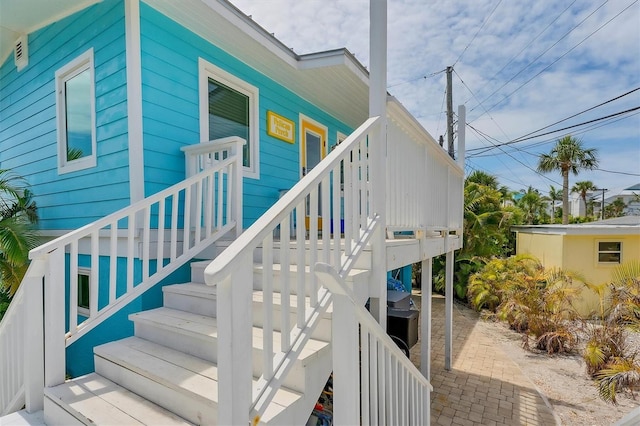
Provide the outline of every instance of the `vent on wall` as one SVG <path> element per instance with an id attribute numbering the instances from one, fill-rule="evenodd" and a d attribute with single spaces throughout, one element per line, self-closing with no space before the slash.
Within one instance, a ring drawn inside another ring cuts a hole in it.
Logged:
<path id="1" fill-rule="evenodd" d="M 28 38 L 26 34 L 16 40 L 14 52 L 14 61 L 18 71 L 22 70 L 26 66 L 28 65 Z"/>

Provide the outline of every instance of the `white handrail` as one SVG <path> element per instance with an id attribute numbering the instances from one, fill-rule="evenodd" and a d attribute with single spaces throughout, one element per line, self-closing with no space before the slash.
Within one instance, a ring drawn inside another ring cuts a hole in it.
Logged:
<path id="1" fill-rule="evenodd" d="M 40 262 L 31 262 L 22 283 L 14 295 L 9 307 L 0 323 L 0 391 L 0 417 L 18 410 L 25 405 L 29 413 L 43 409 L 43 377 L 44 365 L 42 320 L 43 322 L 43 295 L 42 280 L 43 270 L 46 265 Z"/>
<path id="2" fill-rule="evenodd" d="M 316 263 L 314 270 L 316 274 L 333 295 L 333 319 L 339 329 L 353 330 L 353 338 L 343 338 L 350 333 L 333 333 L 333 358 L 334 423 L 339 424 L 388 424 L 421 425 L 429 424 L 430 416 L 429 409 L 430 393 L 433 389 L 429 382 L 398 347 L 380 325 L 364 307 L 355 302 L 355 297 L 352 291 L 332 266 L 325 263 Z M 360 352 L 360 357 L 352 356 Z"/>
<path id="3" fill-rule="evenodd" d="M 330 302 L 328 292 L 320 286 L 308 266 L 320 261 L 330 263 L 345 274 L 354 266 L 354 260 L 364 248 L 363 239 L 369 238 L 374 217 L 371 183 L 370 146 L 374 141 L 369 137 L 377 128 L 378 118 L 369 119 L 338 146 L 205 268 L 205 282 L 210 285 L 217 285 L 218 323 L 218 383 L 220 388 L 234 390 L 220 393 L 219 405 L 229 409 L 220 411 L 219 424 L 245 423 L 251 409 L 254 416 L 261 416 L 291 365 L 290 361 L 309 338 L 319 318 Z M 252 338 L 252 274 L 255 250 L 261 260 L 264 313 L 262 332 L 263 358 L 258 383 L 251 392 L 251 371 L 247 369 Z M 281 316 L 278 322 L 273 313 L 274 293 L 277 284 L 280 290 Z M 279 244 L 279 268 L 274 267 L 274 245 Z M 288 317 L 294 313 L 294 303 L 297 310 L 297 320 L 291 325 Z M 280 330 L 275 329 L 276 322 L 281 323 Z M 279 242 L 274 242 L 274 236 L 279 237 Z"/>
<path id="4" fill-rule="evenodd" d="M 214 159 L 207 167 L 177 184 L 134 204 L 31 250 L 29 256 L 33 265 L 44 266 L 37 277 L 27 274 L 21 288 L 30 280 L 44 282 L 47 295 L 45 305 L 45 358 L 44 385 L 51 386 L 64 382 L 65 362 L 65 348 L 125 306 L 131 301 L 159 282 L 214 242 L 232 230 L 240 233 L 242 218 L 242 138 L 235 138 L 217 143 L 207 144 L 207 152 L 198 152 L 197 155 L 208 155 Z M 78 275 L 82 268 L 90 267 L 89 316 L 83 322 L 78 306 Z M 4 365 L 0 365 L 0 377 L 11 377 Z M 69 286 L 69 303 L 65 303 L 66 286 Z M 34 310 L 43 311 L 41 302 Z M 68 327 L 65 331 L 65 317 L 68 318 Z M 25 380 L 21 377 L 16 379 L 19 383 Z"/>

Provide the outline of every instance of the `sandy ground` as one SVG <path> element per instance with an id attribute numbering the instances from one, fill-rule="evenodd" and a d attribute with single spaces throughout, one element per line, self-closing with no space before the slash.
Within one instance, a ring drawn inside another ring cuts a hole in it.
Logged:
<path id="1" fill-rule="evenodd" d="M 600 399 L 596 386 L 586 373 L 585 364 L 579 354 L 550 356 L 545 353 L 535 353 L 527 351 L 522 348 L 522 337 L 503 324 L 486 320 L 479 319 L 478 325 L 486 332 L 495 337 L 496 341 L 504 351 L 521 369 L 547 399 L 564 425 L 612 425 L 635 407 L 640 406 L 640 393 L 636 393 L 635 400 L 630 393 L 618 394 L 618 406 L 607 403 Z M 633 345 L 640 351 L 640 335 L 636 333 L 630 336 Z"/>

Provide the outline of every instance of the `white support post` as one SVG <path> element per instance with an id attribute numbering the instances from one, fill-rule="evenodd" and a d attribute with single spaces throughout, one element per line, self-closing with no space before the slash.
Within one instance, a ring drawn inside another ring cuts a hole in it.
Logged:
<path id="1" fill-rule="evenodd" d="M 252 399 L 252 369 L 247 367 L 252 365 L 252 281 L 252 258 L 246 255 L 239 261 L 239 266 L 230 277 L 217 284 L 218 340 L 218 377 L 219 397 L 218 424 L 229 425 L 249 425 L 250 412 L 249 411 Z"/>
<path id="2" fill-rule="evenodd" d="M 387 138 L 387 127 L 386 123 L 387 111 L 387 0 L 370 0 L 370 63 L 369 86 L 369 117 L 379 116 L 379 124 L 370 135 L 370 144 L 371 166 L 374 172 L 370 173 L 371 186 L 376 189 L 372 195 L 373 213 L 379 215 L 379 220 L 381 232 L 376 232 L 371 243 L 373 255 L 372 286 L 371 293 L 374 297 L 371 302 L 371 312 L 386 331 L 386 226 L 386 187 L 387 173 L 386 160 Z"/>
<path id="3" fill-rule="evenodd" d="M 25 288 L 25 311 L 24 336 L 25 348 L 24 352 L 25 360 L 24 364 L 25 368 L 24 374 L 25 386 L 25 407 L 28 412 L 33 413 L 44 409 L 44 404 L 44 331 L 43 304 L 44 300 L 43 295 L 43 283 L 41 274 L 26 279 L 22 284 Z"/>
<path id="4" fill-rule="evenodd" d="M 420 361 L 421 371 L 424 377 L 430 380 L 431 340 L 432 294 L 432 258 L 430 257 L 422 261 L 421 270 L 421 286 L 422 290 L 421 313 L 421 359 Z"/>
<path id="5" fill-rule="evenodd" d="M 445 241 L 446 256 L 445 273 L 445 369 L 449 371 L 451 370 L 452 362 L 452 350 L 453 344 L 452 340 L 453 328 L 453 271 L 454 253 L 449 244 L 449 235 L 447 235 Z"/>
<path id="6" fill-rule="evenodd" d="M 66 366 L 65 351 L 66 346 L 65 341 L 65 256 L 63 248 L 59 248 L 48 254 L 44 285 L 44 298 L 45 302 L 44 321 L 44 330 L 45 378 L 44 383 L 47 388 L 64 383 Z"/>
<path id="7" fill-rule="evenodd" d="M 236 221 L 236 237 L 238 237 L 242 234 L 243 228 L 243 153 L 243 146 L 247 142 L 240 138 L 236 144 L 234 153 L 237 157 L 237 162 L 235 163 L 234 170 L 235 174 L 233 178 L 234 182 L 233 188 L 231 188 L 235 193 L 233 194 L 234 200 L 234 218 Z"/>
<path id="8" fill-rule="evenodd" d="M 338 425 L 351 425 L 360 424 L 360 413 L 358 407 L 360 406 L 359 385 L 360 376 L 358 343 L 358 324 L 356 316 L 347 296 L 342 294 L 333 293 L 332 341 L 334 405 L 333 406 L 334 423 Z"/>
<path id="9" fill-rule="evenodd" d="M 143 139 L 142 106 L 142 84 L 140 14 L 140 0 L 125 0 L 125 28 L 126 50 L 127 94 L 127 103 L 128 137 L 130 194 L 131 204 L 144 198 L 144 162 Z"/>
<path id="10" fill-rule="evenodd" d="M 457 160 L 458 164 L 464 172 L 465 164 L 465 155 L 466 125 L 466 109 L 465 105 L 459 105 L 458 110 L 458 124 L 457 128 L 458 138 L 458 155 Z"/>

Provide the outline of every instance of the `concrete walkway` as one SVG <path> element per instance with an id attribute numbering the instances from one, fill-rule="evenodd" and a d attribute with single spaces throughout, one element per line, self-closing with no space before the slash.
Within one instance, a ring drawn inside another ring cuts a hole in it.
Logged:
<path id="1" fill-rule="evenodd" d="M 479 320 L 476 312 L 454 303 L 453 332 L 454 336 L 452 371 L 446 371 L 444 367 L 444 297 L 434 296 L 432 300 L 433 312 L 432 329 L 431 380 L 434 389 L 431 400 L 431 424 L 436 425 L 553 425 L 559 424 L 551 410 L 530 380 L 524 376 L 520 369 L 501 349 L 499 345 L 493 343 L 492 338 L 477 326 Z M 415 365 L 420 366 L 420 341 L 411 349 L 411 358 Z M 419 306 L 421 293 L 414 290 L 413 300 Z"/>

